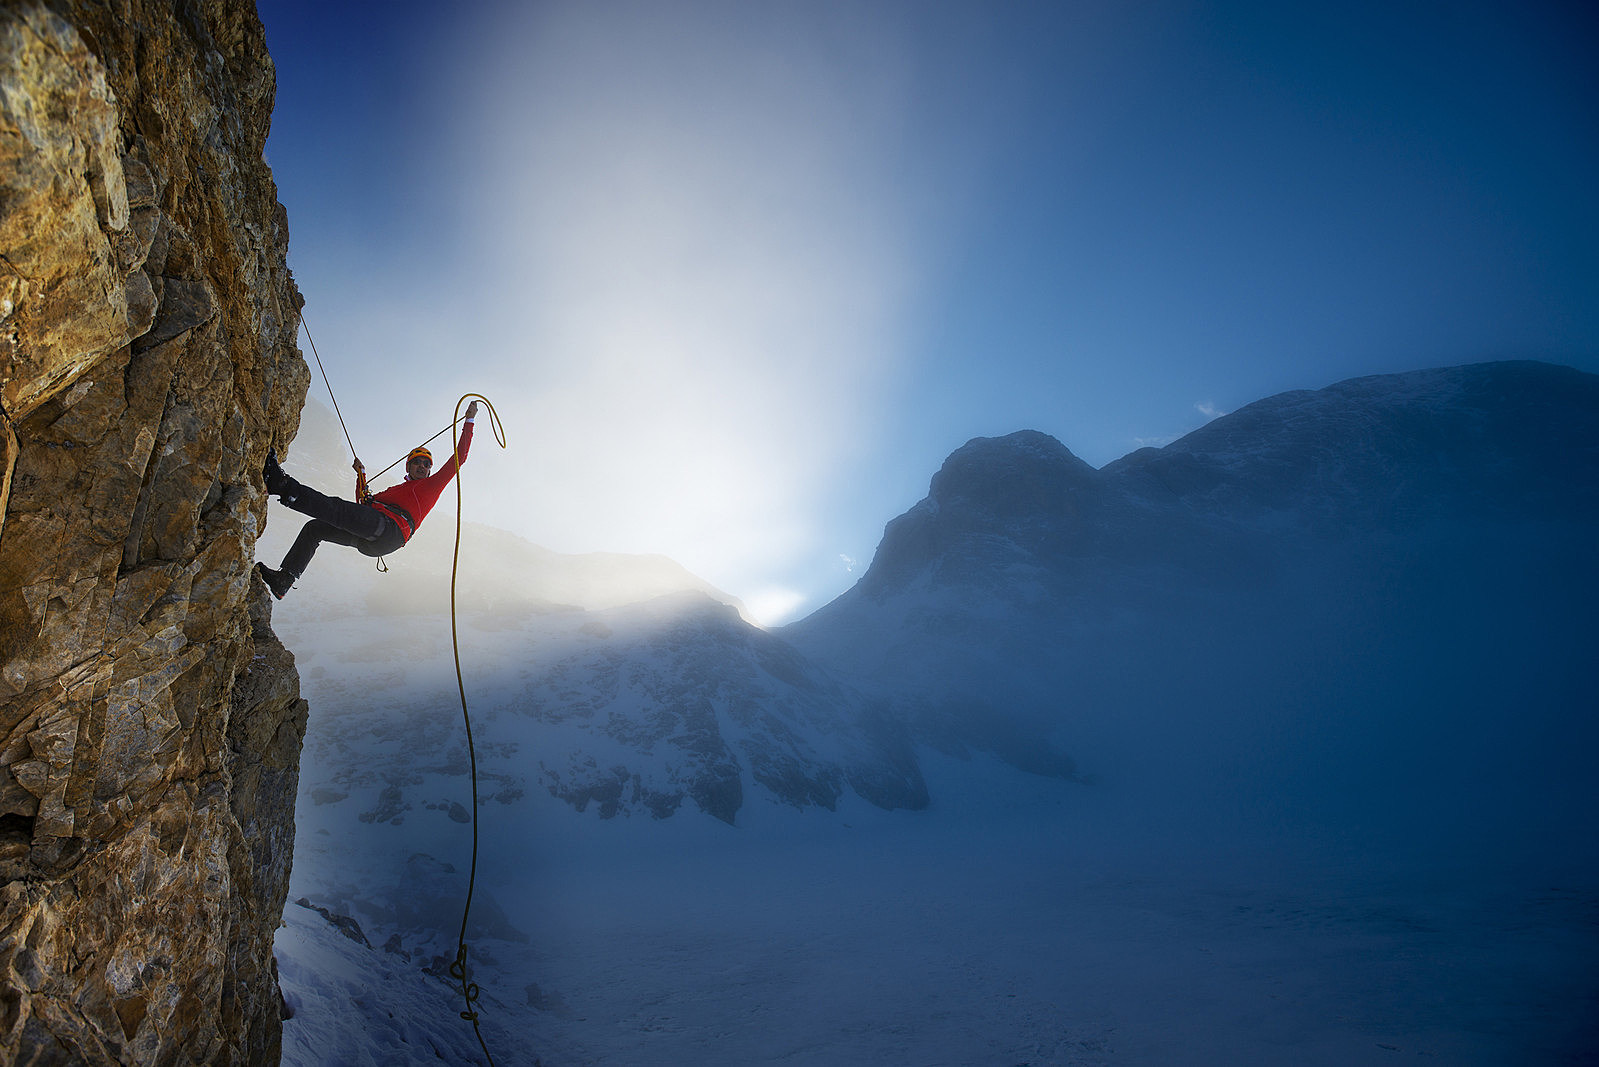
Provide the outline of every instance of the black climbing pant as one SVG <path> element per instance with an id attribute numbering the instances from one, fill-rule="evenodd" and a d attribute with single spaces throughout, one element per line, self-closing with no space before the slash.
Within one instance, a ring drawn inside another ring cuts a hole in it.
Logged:
<path id="1" fill-rule="evenodd" d="M 287 507 L 313 518 L 302 529 L 282 562 L 280 569 L 297 578 L 302 574 L 323 541 L 355 548 L 365 555 L 374 557 L 388 555 L 402 547 L 406 539 L 397 524 L 375 508 L 320 493 L 285 475 L 279 497 Z"/>

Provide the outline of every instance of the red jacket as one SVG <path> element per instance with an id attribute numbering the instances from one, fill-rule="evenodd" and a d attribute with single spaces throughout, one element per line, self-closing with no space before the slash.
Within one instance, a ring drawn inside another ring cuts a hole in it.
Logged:
<path id="1" fill-rule="evenodd" d="M 473 422 L 467 421 L 460 437 L 455 461 L 446 461 L 433 473 L 424 479 L 414 480 L 408 477 L 400 483 L 374 495 L 370 503 L 395 520 L 408 541 L 453 478 L 458 465 L 465 462 L 473 434 Z M 411 517 L 408 524 L 405 515 L 397 515 L 384 504 L 399 508 Z"/>

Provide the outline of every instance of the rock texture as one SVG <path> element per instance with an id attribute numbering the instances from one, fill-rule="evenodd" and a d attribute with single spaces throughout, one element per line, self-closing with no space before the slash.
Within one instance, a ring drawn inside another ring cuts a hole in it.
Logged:
<path id="1" fill-rule="evenodd" d="M 0 1061 L 21 1064 L 277 1062 L 281 1011 L 270 948 L 287 888 L 298 755 L 306 715 L 291 657 L 271 634 L 268 603 L 249 572 L 266 505 L 259 472 L 266 449 L 292 440 L 309 377 L 295 346 L 298 298 L 284 260 L 288 226 L 263 156 L 275 79 L 253 3 L 61 0 L 0 6 L 0 504 Z"/>

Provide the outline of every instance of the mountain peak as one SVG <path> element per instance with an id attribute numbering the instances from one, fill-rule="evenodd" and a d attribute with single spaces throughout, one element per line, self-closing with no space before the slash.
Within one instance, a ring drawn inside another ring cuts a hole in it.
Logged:
<path id="1" fill-rule="evenodd" d="M 1321 389 L 1286 392 L 1252 403 L 1160 449 L 1146 447 L 1096 470 L 1048 434 L 1033 430 L 971 440 L 951 454 L 932 480 L 928 497 L 891 522 L 859 590 L 874 600 L 923 581 L 969 583 L 981 575 L 1011 586 L 1040 566 L 1050 572 L 1070 559 L 1151 558 L 1181 544 L 1184 552 L 1217 566 L 1243 558 L 1234 537 L 1287 528 L 1340 538 L 1394 523 L 1427 522 L 1461 514 L 1560 517 L 1599 511 L 1599 451 L 1592 434 L 1593 411 L 1599 410 L 1599 377 L 1554 364 L 1512 360 L 1350 379 Z"/>
<path id="2" fill-rule="evenodd" d="M 871 594 L 904 586 L 934 561 L 947 576 L 963 573 L 967 563 L 985 567 L 997 545 L 1011 542 L 1023 556 L 1049 550 L 1078 526 L 1088 500 L 1099 484 L 1098 472 L 1052 436 L 1027 429 L 998 438 L 974 438 L 951 454 L 932 480 L 928 496 L 908 512 L 889 523 L 872 564 L 860 586 Z"/>
<path id="3" fill-rule="evenodd" d="M 942 507 L 965 502 L 1006 513 L 1021 508 L 1032 508 L 1039 498 L 1087 486 L 1097 472 L 1051 435 L 1033 430 L 1022 430 L 1000 437 L 972 439 L 951 454 L 931 482 L 930 498 Z"/>

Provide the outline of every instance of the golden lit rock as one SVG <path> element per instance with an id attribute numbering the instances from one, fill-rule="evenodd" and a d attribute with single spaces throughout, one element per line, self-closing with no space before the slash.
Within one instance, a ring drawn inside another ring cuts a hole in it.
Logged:
<path id="1" fill-rule="evenodd" d="M 299 752 L 306 712 L 292 658 L 270 631 L 270 599 L 251 577 L 255 537 L 266 517 L 259 471 L 267 449 L 293 440 L 309 377 L 295 344 L 299 298 L 286 265 L 287 223 L 263 155 L 275 79 L 253 3 L 86 2 L 0 6 L 0 482 L 0 1063 L 276 1063 L 282 1008 L 271 950 L 289 879 Z"/>

